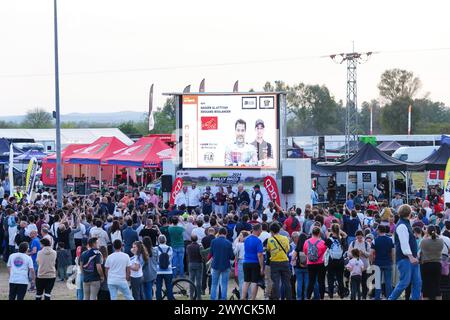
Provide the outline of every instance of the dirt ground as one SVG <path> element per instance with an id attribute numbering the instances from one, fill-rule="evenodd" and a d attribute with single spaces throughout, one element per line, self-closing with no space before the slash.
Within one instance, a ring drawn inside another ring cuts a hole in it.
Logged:
<path id="1" fill-rule="evenodd" d="M 52 292 L 52 299 L 57 300 L 76 300 L 76 290 L 74 286 L 61 281 L 57 280 L 55 284 L 54 288 Z M 8 274 L 6 264 L 1 259 L 0 264 L 0 300 L 7 300 L 9 291 L 8 278 Z M 228 290 L 228 295 L 231 296 L 231 292 L 236 286 L 234 280 L 230 279 Z M 28 291 L 25 297 L 25 300 L 35 300 L 35 292 Z M 263 299 L 263 294 L 262 290 L 259 290 L 258 297 L 259 299 Z M 201 298 L 208 301 L 209 295 L 206 295 Z M 120 294 L 119 299 L 123 298 Z"/>

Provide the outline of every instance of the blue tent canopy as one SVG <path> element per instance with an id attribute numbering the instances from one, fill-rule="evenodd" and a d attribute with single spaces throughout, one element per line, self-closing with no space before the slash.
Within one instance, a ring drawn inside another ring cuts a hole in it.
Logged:
<path id="1" fill-rule="evenodd" d="M 0 138 L 0 164 L 4 164 L 9 162 L 10 143 L 8 139 L 4 138 Z M 21 150 L 15 147 L 13 147 L 14 154 L 17 155 L 15 154 L 19 155 L 23 153 Z"/>
<path id="2" fill-rule="evenodd" d="M 30 150 L 14 158 L 14 160 L 23 161 L 28 161 L 32 159 L 33 157 L 36 158 L 37 161 L 40 161 L 46 157 L 47 157 L 47 154 L 37 150 Z"/>

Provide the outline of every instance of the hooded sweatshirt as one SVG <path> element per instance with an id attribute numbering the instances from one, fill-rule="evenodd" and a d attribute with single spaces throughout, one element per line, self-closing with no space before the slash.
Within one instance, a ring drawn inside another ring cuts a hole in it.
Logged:
<path id="1" fill-rule="evenodd" d="M 38 271 L 37 277 L 40 278 L 45 278 L 47 279 L 52 278 L 56 278 L 56 270 L 55 266 L 56 260 L 56 251 L 51 248 L 52 247 L 47 246 L 40 250 L 37 255 Z"/>

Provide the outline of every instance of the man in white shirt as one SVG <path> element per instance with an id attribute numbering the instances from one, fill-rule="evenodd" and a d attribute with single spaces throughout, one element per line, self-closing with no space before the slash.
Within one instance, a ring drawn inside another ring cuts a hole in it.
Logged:
<path id="1" fill-rule="evenodd" d="M 183 237 L 186 244 L 186 241 L 191 241 L 191 237 L 193 229 L 196 227 L 193 223 L 194 222 L 194 218 L 193 216 L 189 216 L 187 219 L 187 222 L 183 222 L 183 225 L 185 230 L 183 234 Z"/>
<path id="2" fill-rule="evenodd" d="M 183 205 L 187 206 L 189 201 L 188 189 L 187 186 L 183 186 L 182 190 L 176 195 L 175 200 L 175 205 L 177 206 L 178 210 L 182 204 Z"/>
<path id="3" fill-rule="evenodd" d="M 205 229 L 203 227 L 203 220 L 199 219 L 197 219 L 196 223 L 196 227 L 193 228 L 191 232 L 191 235 L 196 235 L 197 237 L 197 243 L 200 244 L 202 240 L 206 235 Z"/>
<path id="4" fill-rule="evenodd" d="M 131 265 L 130 258 L 127 253 L 122 252 L 122 241 L 118 239 L 113 242 L 114 253 L 108 256 L 105 263 L 105 269 L 107 280 L 108 287 L 110 294 L 111 300 L 117 300 L 117 294 L 119 290 L 127 300 L 134 300 L 130 290 L 127 282 L 130 278 L 130 267 Z"/>
<path id="5" fill-rule="evenodd" d="M 199 206 L 200 206 L 200 201 L 202 197 L 202 194 L 199 188 L 197 188 L 197 186 L 196 182 L 192 182 L 191 184 L 191 188 L 188 191 L 188 203 L 187 205 L 189 214 L 193 210 Z"/>
<path id="6" fill-rule="evenodd" d="M 99 247 L 105 246 L 106 248 L 109 241 L 109 239 L 108 235 L 106 231 L 102 229 L 102 221 L 100 220 L 96 220 L 95 223 L 95 227 L 92 227 L 89 232 L 90 238 L 96 237 L 98 239 L 98 243 Z"/>
<path id="7" fill-rule="evenodd" d="M 411 284 L 411 300 L 420 300 L 422 283 L 418 258 L 418 246 L 411 226 L 410 219 L 412 211 L 409 205 L 405 204 L 400 207 L 398 211 L 400 218 L 397 224 L 394 235 L 396 264 L 400 275 L 399 281 L 389 297 L 388 300 L 397 300 L 405 289 Z"/>
<path id="8" fill-rule="evenodd" d="M 23 300 L 25 296 L 29 282 L 29 275 L 31 275 L 31 284 L 34 285 L 35 281 L 35 273 L 32 260 L 30 256 L 26 254 L 29 248 L 29 244 L 25 242 L 20 244 L 19 248 L 19 252 L 11 254 L 8 259 L 7 265 L 8 269 L 9 277 L 9 285 L 10 289 L 9 296 L 9 300 Z"/>

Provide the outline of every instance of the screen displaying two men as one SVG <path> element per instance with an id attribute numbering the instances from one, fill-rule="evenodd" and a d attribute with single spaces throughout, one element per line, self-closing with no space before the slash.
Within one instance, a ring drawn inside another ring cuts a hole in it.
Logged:
<path id="1" fill-rule="evenodd" d="M 278 169 L 278 142 L 277 119 L 278 110 L 277 101 L 277 96 L 273 94 L 248 94 L 246 95 L 183 95 L 182 100 L 182 133 L 183 137 L 182 150 L 182 162 L 184 168 L 244 168 Z"/>

